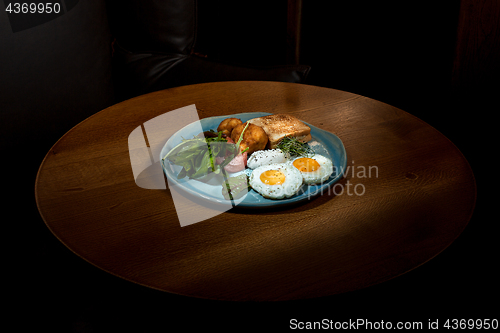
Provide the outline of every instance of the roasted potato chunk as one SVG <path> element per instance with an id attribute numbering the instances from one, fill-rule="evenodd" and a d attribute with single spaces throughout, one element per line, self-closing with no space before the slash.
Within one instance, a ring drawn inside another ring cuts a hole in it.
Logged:
<path id="1" fill-rule="evenodd" d="M 243 123 L 241 120 L 237 118 L 227 118 L 222 121 L 219 125 L 217 129 L 218 132 L 222 130 L 222 134 L 224 134 L 231 137 L 231 133 L 234 128 L 239 125 Z"/>
<path id="2" fill-rule="evenodd" d="M 242 151 L 248 147 L 249 149 L 246 153 L 250 154 L 256 151 L 265 149 L 268 141 L 268 137 L 265 131 L 259 126 L 250 124 L 243 134 L 243 138 L 240 144 L 240 150 Z M 247 123 L 242 123 L 237 126 L 233 129 L 231 134 L 231 138 L 234 142 L 238 141 L 241 134 Z"/>

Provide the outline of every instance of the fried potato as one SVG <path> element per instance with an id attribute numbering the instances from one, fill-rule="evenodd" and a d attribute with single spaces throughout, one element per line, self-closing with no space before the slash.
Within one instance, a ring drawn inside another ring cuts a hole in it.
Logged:
<path id="1" fill-rule="evenodd" d="M 268 141 L 268 137 L 265 131 L 259 126 L 253 124 L 249 124 L 248 128 L 244 131 L 242 142 L 241 140 L 240 146 L 241 152 L 248 147 L 250 149 L 247 151 L 249 155 L 250 154 L 256 151 L 265 149 Z M 247 123 L 242 123 L 237 126 L 233 129 L 231 134 L 231 138 L 234 142 L 238 141 L 241 134 Z"/>
<path id="2" fill-rule="evenodd" d="M 239 125 L 243 123 L 241 120 L 237 118 L 227 118 L 222 121 L 219 125 L 217 129 L 218 132 L 222 130 L 222 134 L 224 134 L 231 137 L 231 133 L 234 128 Z"/>

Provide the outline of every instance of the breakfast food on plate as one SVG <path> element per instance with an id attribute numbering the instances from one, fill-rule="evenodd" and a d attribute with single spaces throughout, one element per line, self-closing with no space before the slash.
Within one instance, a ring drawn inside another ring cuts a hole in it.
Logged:
<path id="1" fill-rule="evenodd" d="M 228 140 L 236 141 L 240 140 L 239 150 L 249 154 L 245 166 L 250 169 L 248 186 L 266 198 L 273 199 L 283 199 L 295 195 L 303 184 L 310 185 L 319 184 L 326 181 L 333 172 L 333 164 L 331 160 L 324 156 L 316 154 L 312 148 L 306 143 L 312 139 L 310 127 L 292 115 L 286 114 L 275 114 L 251 119 L 244 123 L 236 118 L 228 118 L 222 121 L 218 128 L 223 134 L 229 132 Z"/>
<path id="2" fill-rule="evenodd" d="M 234 128 L 239 125 L 243 123 L 242 122 L 241 120 L 237 118 L 225 118 L 220 124 L 217 129 L 217 132 L 223 132 L 221 133 L 227 136 L 231 136 L 231 133 Z"/>
<path id="3" fill-rule="evenodd" d="M 264 149 L 266 146 L 268 141 L 268 137 L 265 131 L 260 127 L 256 125 L 244 123 L 238 125 L 232 130 L 231 135 L 231 139 L 237 143 L 243 131 L 243 136 L 240 145 L 240 150 L 243 151 L 248 148 L 247 153 L 251 154 L 256 151 Z"/>
<path id="4" fill-rule="evenodd" d="M 223 197 L 229 200 L 239 199 L 251 189 L 268 199 L 280 199 L 289 198 L 297 194 L 302 186 L 309 186 L 323 183 L 328 180 L 334 171 L 332 160 L 315 152 L 312 144 L 308 142 L 312 139 L 310 127 L 292 115 L 284 114 L 275 114 L 251 119 L 246 122 L 234 117 L 226 118 L 219 124 L 217 131 L 211 130 L 203 132 L 191 139 L 185 139 L 164 157 L 162 163 L 167 158 L 172 163 L 183 167 L 176 178 L 201 179 L 210 173 L 223 174 L 224 181 L 221 185 Z"/>
<path id="5" fill-rule="evenodd" d="M 324 156 L 315 154 L 316 155 L 305 157 L 298 157 L 292 160 L 292 165 L 300 171 L 304 180 L 304 183 L 309 185 L 318 184 L 323 182 L 327 180 L 333 172 L 333 166 L 332 161 Z"/>
<path id="6" fill-rule="evenodd" d="M 272 149 L 268 150 L 260 150 L 253 153 L 247 161 L 247 166 L 251 169 L 255 169 L 261 166 L 270 164 L 275 163 L 283 163 L 287 161 L 287 156 L 279 149 Z"/>
<path id="7" fill-rule="evenodd" d="M 250 119 L 248 122 L 262 128 L 268 137 L 268 142 L 266 147 L 270 149 L 276 148 L 280 141 L 282 139 L 286 136 L 295 138 L 302 142 L 307 142 L 311 140 L 310 127 L 305 124 L 294 116 L 287 114 L 274 114 L 266 116 Z"/>
<path id="8" fill-rule="evenodd" d="M 249 178 L 249 185 L 257 192 L 265 198 L 274 199 L 279 199 L 288 198 L 296 194 L 303 184 L 303 179 L 301 173 L 289 163 L 276 163 L 274 164 L 264 165 L 253 170 Z"/>

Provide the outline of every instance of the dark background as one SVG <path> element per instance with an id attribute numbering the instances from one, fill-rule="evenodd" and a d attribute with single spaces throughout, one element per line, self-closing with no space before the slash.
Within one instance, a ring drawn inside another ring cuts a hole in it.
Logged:
<path id="1" fill-rule="evenodd" d="M 499 89 L 500 57 L 500 11 L 498 2 L 486 0 L 478 1 L 465 0 L 427 3 L 387 1 L 303 1 L 300 29 L 300 63 L 313 66 L 306 83 L 352 92 L 385 102 L 417 116 L 439 130 L 458 146 L 466 156 L 477 153 L 477 147 L 471 139 L 471 135 L 486 135 L 483 131 L 472 134 L 476 126 L 485 127 L 494 102 L 493 98 Z M 218 0 L 210 3 L 200 2 L 199 35 L 195 49 L 210 59 L 237 63 L 265 65 L 282 64 L 288 62 L 287 36 L 287 0 L 268 1 L 258 0 L 244 6 L 239 6 L 228 0 Z"/>
<path id="2" fill-rule="evenodd" d="M 378 2 L 304 1 L 301 29 L 300 63 L 313 66 L 307 83 L 353 92 L 391 104 L 419 117 L 443 133 L 460 149 L 471 165 L 478 183 L 478 198 L 475 212 L 464 233 L 449 247 L 429 262 L 393 280 L 358 291 L 311 300 L 271 303 L 231 303 L 194 299 L 153 290 L 123 280 L 92 266 L 63 246 L 47 229 L 37 212 L 33 188 L 38 167 L 52 144 L 79 121 L 113 103 L 105 92 L 108 86 L 95 84 L 90 73 L 79 74 L 76 64 L 91 60 L 73 51 L 85 43 L 109 43 L 113 37 L 93 26 L 67 28 L 68 42 L 51 53 L 34 52 L 21 42 L 17 44 L 3 15 L 0 24 L 0 103 L 4 176 L 9 197 L 3 206 L 15 210 L 4 218 L 7 264 L 4 269 L 9 280 L 4 288 L 15 296 L 8 301 L 9 318 L 14 320 L 17 331 L 25 331 L 28 327 L 56 332 L 136 332 L 169 331 L 176 325 L 179 329 L 288 329 L 290 319 L 310 321 L 326 318 L 339 321 L 362 318 L 377 321 L 423 321 L 451 318 L 463 319 L 498 318 L 498 291 L 496 215 L 494 210 L 497 184 L 493 129 L 498 108 L 497 98 L 500 51 L 499 2 L 463 0 L 439 2 Z M 195 50 L 213 60 L 266 66 L 287 63 L 287 1 L 255 1 L 237 5 L 234 0 L 199 1 L 199 33 Z M 51 39 L 27 38 L 34 29 L 16 33 L 18 39 L 42 46 Z M 44 86 L 44 98 L 35 99 L 29 92 Z M 39 128 L 46 118 L 57 117 L 49 128 Z M 71 117 L 53 106 L 62 104 L 65 110 L 74 110 Z M 72 95 L 76 90 L 84 92 L 79 99 L 62 97 Z M 32 64 L 39 58 L 45 59 L 44 66 Z M 59 68 L 64 68 L 65 76 L 57 77 Z M 90 34 L 89 40 L 83 40 L 83 30 Z M 78 5 L 62 17 L 77 11 Z"/>

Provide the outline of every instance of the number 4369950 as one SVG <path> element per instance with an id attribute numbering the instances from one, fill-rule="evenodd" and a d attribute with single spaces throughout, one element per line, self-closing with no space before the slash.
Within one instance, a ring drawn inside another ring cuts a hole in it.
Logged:
<path id="1" fill-rule="evenodd" d="M 449 329 L 498 329 L 499 323 L 497 319 L 467 319 L 469 320 L 463 319 L 448 319 L 443 326 L 444 328 Z"/>
<path id="2" fill-rule="evenodd" d="M 21 13 L 25 14 L 30 13 L 44 13 L 48 14 L 53 13 L 59 13 L 61 10 L 61 3 L 9 3 L 6 8 L 6 12 L 11 13 L 17 14 Z"/>

